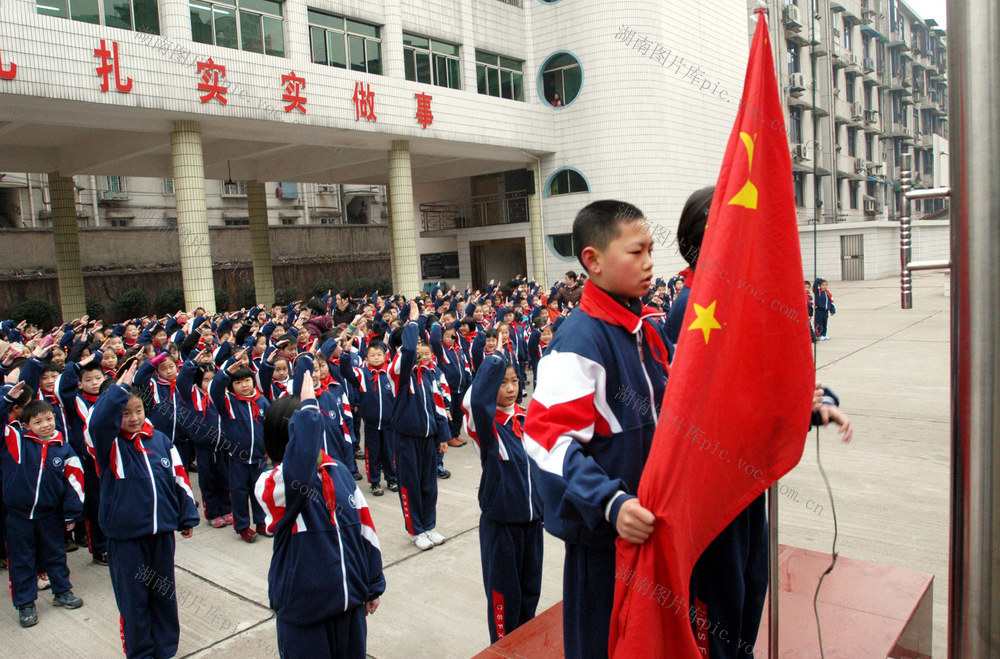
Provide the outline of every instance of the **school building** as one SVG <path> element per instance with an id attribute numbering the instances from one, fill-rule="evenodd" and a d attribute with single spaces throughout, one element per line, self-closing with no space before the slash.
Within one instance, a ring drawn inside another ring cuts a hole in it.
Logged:
<path id="1" fill-rule="evenodd" d="M 626 199 L 645 211 L 656 245 L 656 272 L 670 274 L 684 267 L 674 242 L 677 217 L 690 192 L 714 183 L 737 108 L 754 23 L 745 0 L 604 2 L 581 0 L 6 0 L 0 8 L 0 172 L 0 224 L 0 235 L 52 228 L 63 315 L 83 315 L 84 284 L 79 242 L 81 227 L 168 227 L 152 239 L 168 241 L 179 256 L 187 305 L 215 308 L 209 226 L 247 227 L 257 301 L 273 299 L 272 255 L 275 225 L 387 224 L 393 288 L 411 294 L 432 280 L 481 284 L 521 273 L 550 282 L 577 265 L 570 232 L 575 213 L 591 200 Z M 810 135 L 811 121 L 826 117 L 827 145 L 844 143 L 847 155 L 862 147 L 860 120 L 846 117 L 824 93 L 804 112 L 797 78 L 789 79 L 791 51 L 775 53 L 797 169 L 796 186 L 805 261 L 812 263 L 814 206 L 826 200 L 818 219 L 820 274 L 830 279 L 859 275 L 844 249 L 862 235 L 863 278 L 898 273 L 898 261 L 887 252 L 897 237 L 898 195 L 889 193 L 894 168 L 875 174 L 874 196 L 858 188 L 858 171 L 837 169 L 829 158 L 808 172 L 794 136 Z M 829 27 L 840 14 L 862 50 L 862 31 L 859 0 L 820 3 L 824 27 L 802 44 L 793 20 L 798 2 L 771 3 L 772 41 L 837 72 L 833 40 L 845 38 Z M 915 222 L 916 257 L 947 246 L 947 220 Z M 924 143 L 884 134 L 894 125 L 882 119 L 871 162 Z M 931 125 L 932 154 L 947 153 L 941 115 Z M 943 53 L 934 51 L 937 92 L 942 103 Z M 894 90 L 879 76 L 872 84 L 880 103 Z M 894 20 L 903 4 L 884 0 L 878 12 Z M 917 99 L 900 92 L 898 106 L 908 114 Z M 852 79 L 858 93 L 869 82 L 859 70 Z M 933 178 L 947 178 L 946 164 L 933 163 Z M 878 213 L 868 212 L 870 196 L 881 202 Z M 908 35 L 921 20 L 910 13 Z M 912 56 L 900 66 L 915 72 Z"/>

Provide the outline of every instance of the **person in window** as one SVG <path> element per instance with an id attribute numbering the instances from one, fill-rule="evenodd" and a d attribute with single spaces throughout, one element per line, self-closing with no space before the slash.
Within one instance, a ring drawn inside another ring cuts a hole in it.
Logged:
<path id="1" fill-rule="evenodd" d="M 551 100 L 550 99 L 550 104 L 554 107 L 561 107 L 564 105 L 559 94 L 558 93 L 554 93 Z"/>

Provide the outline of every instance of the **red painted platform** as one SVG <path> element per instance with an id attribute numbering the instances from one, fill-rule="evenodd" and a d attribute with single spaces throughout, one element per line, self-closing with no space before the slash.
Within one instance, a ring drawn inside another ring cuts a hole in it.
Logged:
<path id="1" fill-rule="evenodd" d="M 930 659 L 931 649 L 933 575 L 841 557 L 834 571 L 824 580 L 818 603 L 825 656 L 830 659 Z M 830 562 L 828 554 L 782 545 L 779 549 L 780 629 L 780 659 L 811 659 L 820 655 L 813 605 L 813 597 L 818 579 Z M 537 659 L 563 656 L 562 629 L 562 606 L 560 602 L 477 655 L 476 659 L 516 658 Z M 766 605 L 757 644 L 751 657 L 767 658 L 767 610 Z"/>

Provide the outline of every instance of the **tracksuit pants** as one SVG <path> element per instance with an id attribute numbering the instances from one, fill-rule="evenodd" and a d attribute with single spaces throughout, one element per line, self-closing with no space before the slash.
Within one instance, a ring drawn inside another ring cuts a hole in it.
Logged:
<path id="1" fill-rule="evenodd" d="M 367 632 L 365 608 L 361 605 L 332 618 L 327 619 L 313 625 L 303 626 L 283 622 L 281 618 L 276 619 L 277 642 L 279 654 L 284 659 L 364 659 L 366 655 L 366 638 Z"/>
<path id="2" fill-rule="evenodd" d="M 211 520 L 225 515 L 231 512 L 229 477 L 229 456 L 224 452 L 215 450 L 210 446 L 205 446 L 195 443 L 198 468 L 197 475 L 203 501 L 206 520 Z"/>
<path id="3" fill-rule="evenodd" d="M 564 565 L 563 604 L 564 649 L 566 659 L 595 658 L 608 657 L 609 634 L 614 598 L 615 570 L 615 548 L 612 543 L 605 547 L 593 547 L 570 543 L 566 543 L 566 553 Z"/>
<path id="4" fill-rule="evenodd" d="M 816 307 L 815 312 L 815 332 L 818 337 L 826 336 L 829 316 L 829 310 Z"/>
<path id="5" fill-rule="evenodd" d="M 425 437 L 417 437 L 394 433 L 394 446 L 396 453 L 396 472 L 399 484 L 399 493 L 406 529 L 409 534 L 414 536 L 436 528 L 436 504 L 438 493 L 436 468 L 437 464 L 438 440 L 437 436 Z"/>
<path id="6" fill-rule="evenodd" d="M 84 517 L 88 541 L 89 552 L 93 555 L 103 554 L 107 552 L 107 541 L 99 522 L 100 490 L 100 479 L 97 473 L 95 461 L 87 455 L 81 457 L 84 470 L 84 487 L 85 491 L 84 508 Z"/>
<path id="7" fill-rule="evenodd" d="M 394 459 L 392 441 L 392 432 L 389 428 L 378 429 L 378 422 L 365 420 L 364 424 L 365 430 L 365 463 L 368 479 L 371 484 L 376 484 L 380 483 L 382 471 L 385 472 L 386 481 L 390 483 L 397 482 L 397 476 L 393 465 Z"/>
<path id="8" fill-rule="evenodd" d="M 541 586 L 543 551 L 543 528 L 540 520 L 516 524 L 497 523 L 487 518 L 484 513 L 480 519 L 479 533 L 484 585 L 487 599 L 489 632 L 492 644 L 534 617 L 539 599 Z"/>
<path id="9" fill-rule="evenodd" d="M 37 576 L 40 571 L 48 572 L 53 594 L 62 594 L 72 589 L 69 577 L 64 541 L 65 523 L 61 514 L 54 512 L 42 514 L 36 513 L 35 519 L 29 519 L 27 511 L 7 510 L 7 544 L 10 587 L 13 606 L 18 607 L 33 603 L 37 598 Z"/>
<path id="10" fill-rule="evenodd" d="M 176 654 L 179 640 L 179 625 L 174 576 L 174 557 L 175 543 L 173 531 L 126 540 L 108 538 L 108 549 L 111 580 L 117 605 L 121 616 L 121 627 L 124 648 L 127 658 L 172 657 Z"/>
<path id="11" fill-rule="evenodd" d="M 265 470 L 266 463 L 263 459 L 249 463 L 232 454 L 229 458 L 229 488 L 235 531 L 239 532 L 250 527 L 252 511 L 253 524 L 263 524 L 265 517 L 263 510 L 253 493 L 254 488 L 259 477 Z"/>
<path id="12" fill-rule="evenodd" d="M 722 659 L 751 656 L 757 639 L 768 585 L 768 528 L 766 516 L 765 498 L 763 494 L 747 507 L 722 531 L 702 554 L 692 572 L 690 601 L 700 615 L 691 624 L 701 648 L 707 645 L 711 659 Z"/>
<path id="13" fill-rule="evenodd" d="M 461 435 L 463 425 L 464 415 L 462 404 L 467 389 L 452 394 L 451 405 L 450 411 L 452 416 L 449 425 L 450 434 L 449 439 L 457 437 Z"/>

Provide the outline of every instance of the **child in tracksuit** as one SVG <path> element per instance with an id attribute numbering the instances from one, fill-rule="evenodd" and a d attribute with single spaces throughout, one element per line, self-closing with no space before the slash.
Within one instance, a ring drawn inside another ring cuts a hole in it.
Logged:
<path id="1" fill-rule="evenodd" d="M 124 649 L 128 657 L 170 657 L 176 654 L 179 638 L 178 610 L 174 594 L 174 531 L 180 531 L 183 537 L 190 537 L 199 520 L 193 493 L 179 453 L 164 434 L 156 430 L 145 415 L 143 401 L 132 387 L 138 365 L 134 362 L 122 377 L 119 384 L 111 386 L 100 398 L 92 411 L 87 431 L 94 444 L 98 469 L 101 476 L 101 498 L 100 521 L 108 540 L 108 551 L 112 585 L 120 614 Z"/>
<path id="2" fill-rule="evenodd" d="M 483 470 L 479 488 L 479 501 L 482 512 L 479 530 L 483 577 L 487 600 L 487 619 L 492 643 L 496 641 L 534 617 L 540 594 L 543 551 L 543 530 L 541 520 L 541 505 L 536 488 L 532 488 L 531 469 L 523 443 L 524 410 L 516 404 L 520 383 L 516 367 L 494 355 L 485 358 L 464 401 L 468 434 L 472 437 L 482 462 Z"/>
<path id="3" fill-rule="evenodd" d="M 209 386 L 210 397 L 220 416 L 223 437 L 233 445 L 229 461 L 229 488 L 233 518 L 234 530 L 247 543 L 253 542 L 257 533 L 266 533 L 264 522 L 264 512 L 253 495 L 253 487 L 266 465 L 262 433 L 262 420 L 270 402 L 256 390 L 253 374 L 246 365 L 245 350 L 238 359 L 231 358 L 226 365 L 215 374 Z M 255 529 L 249 528 L 252 520 Z"/>
<path id="4" fill-rule="evenodd" d="M 525 450 L 538 469 L 536 482 L 545 512 L 545 529 L 566 542 L 563 620 L 566 657 L 606 656 L 614 591 L 616 538 L 639 543 L 652 531 L 653 514 L 640 506 L 635 495 L 656 427 L 658 407 L 666 387 L 668 353 L 658 330 L 648 320 L 657 314 L 639 303 L 652 277 L 652 240 L 640 221 L 643 213 L 629 203 L 608 200 L 591 203 L 577 214 L 572 231 L 578 237 L 578 257 L 589 275 L 579 305 L 567 318 L 551 343 L 551 352 L 539 361 L 536 387 L 527 412 L 524 433 Z M 625 389 L 636 394 L 629 402 L 616 393 Z"/>
<path id="5" fill-rule="evenodd" d="M 99 522 L 100 486 L 100 477 L 97 471 L 92 442 L 85 432 L 91 412 L 99 397 L 102 386 L 106 380 L 102 365 L 103 355 L 100 349 L 79 364 L 79 375 L 80 381 L 75 411 L 67 416 L 72 445 L 79 448 L 74 448 L 83 464 L 85 485 L 84 516 L 89 548 L 94 562 L 104 565 L 108 564 L 106 539 Z M 73 368 L 72 364 L 67 368 Z"/>
<path id="6" fill-rule="evenodd" d="M 259 477 L 254 493 L 267 512 L 267 529 L 275 535 L 268 579 L 269 602 L 276 615 L 277 646 L 281 657 L 348 657 L 362 659 L 366 656 L 366 614 L 375 613 L 385 588 L 380 547 L 366 500 L 346 466 L 320 449 L 326 421 L 315 400 L 311 373 L 304 373 L 301 396 L 285 396 L 271 405 L 265 418 L 265 444 L 275 467 Z"/>
<path id="7" fill-rule="evenodd" d="M 814 283 L 815 301 L 815 330 L 818 340 L 830 340 L 827 332 L 829 316 L 834 315 L 836 311 L 832 296 L 829 292 L 827 280 L 820 278 Z"/>
<path id="8" fill-rule="evenodd" d="M 366 363 L 360 367 L 352 367 L 352 360 L 341 358 L 340 365 L 342 376 L 356 387 L 361 396 L 360 413 L 365 429 L 365 464 L 371 491 L 374 496 L 382 496 L 381 474 L 384 470 L 389 491 L 398 491 L 392 436 L 391 421 L 393 406 L 393 390 L 385 348 L 380 342 L 367 345 Z"/>
<path id="9" fill-rule="evenodd" d="M 178 415 L 195 446 L 198 466 L 198 480 L 204 505 L 205 518 L 216 529 L 233 523 L 232 509 L 229 490 L 229 458 L 219 445 L 221 430 L 220 416 L 209 395 L 209 386 L 216 373 L 209 351 L 204 350 L 195 357 L 187 359 L 176 376 L 177 392 L 181 404 Z"/>
<path id="10" fill-rule="evenodd" d="M 463 446 L 466 442 L 460 438 L 463 420 L 462 401 L 466 392 L 471 385 L 472 377 L 471 368 L 458 341 L 457 330 L 453 327 L 445 326 L 435 323 L 430 331 L 430 344 L 435 355 L 437 367 L 445 376 L 451 395 L 451 417 L 449 421 L 449 446 Z"/>
<path id="11" fill-rule="evenodd" d="M 83 605 L 83 601 L 72 593 L 64 543 L 64 531 L 72 530 L 74 520 L 82 515 L 84 495 L 84 478 L 82 465 L 63 435 L 56 427 L 54 410 L 47 402 L 35 400 L 24 405 L 18 427 L 7 423 L 8 413 L 20 396 L 26 385 L 21 381 L 12 387 L 5 387 L 0 405 L 0 416 L 4 421 L 4 440 L 0 449 L 3 477 L 3 492 L 6 514 L 8 565 L 12 602 L 19 611 L 19 623 L 23 628 L 37 624 L 37 567 L 47 571 L 55 596 L 52 604 L 74 609 Z"/>
<path id="12" fill-rule="evenodd" d="M 396 455 L 396 468 L 400 488 L 399 493 L 406 529 L 419 549 L 426 550 L 443 543 L 445 538 L 434 530 L 436 525 L 437 476 L 436 471 L 439 434 L 435 396 L 437 374 L 432 367 L 431 348 L 425 344 L 418 346 L 418 325 L 419 311 L 415 302 L 411 300 L 409 321 L 403 329 L 400 350 L 389 369 L 395 392 L 392 418 Z"/>

